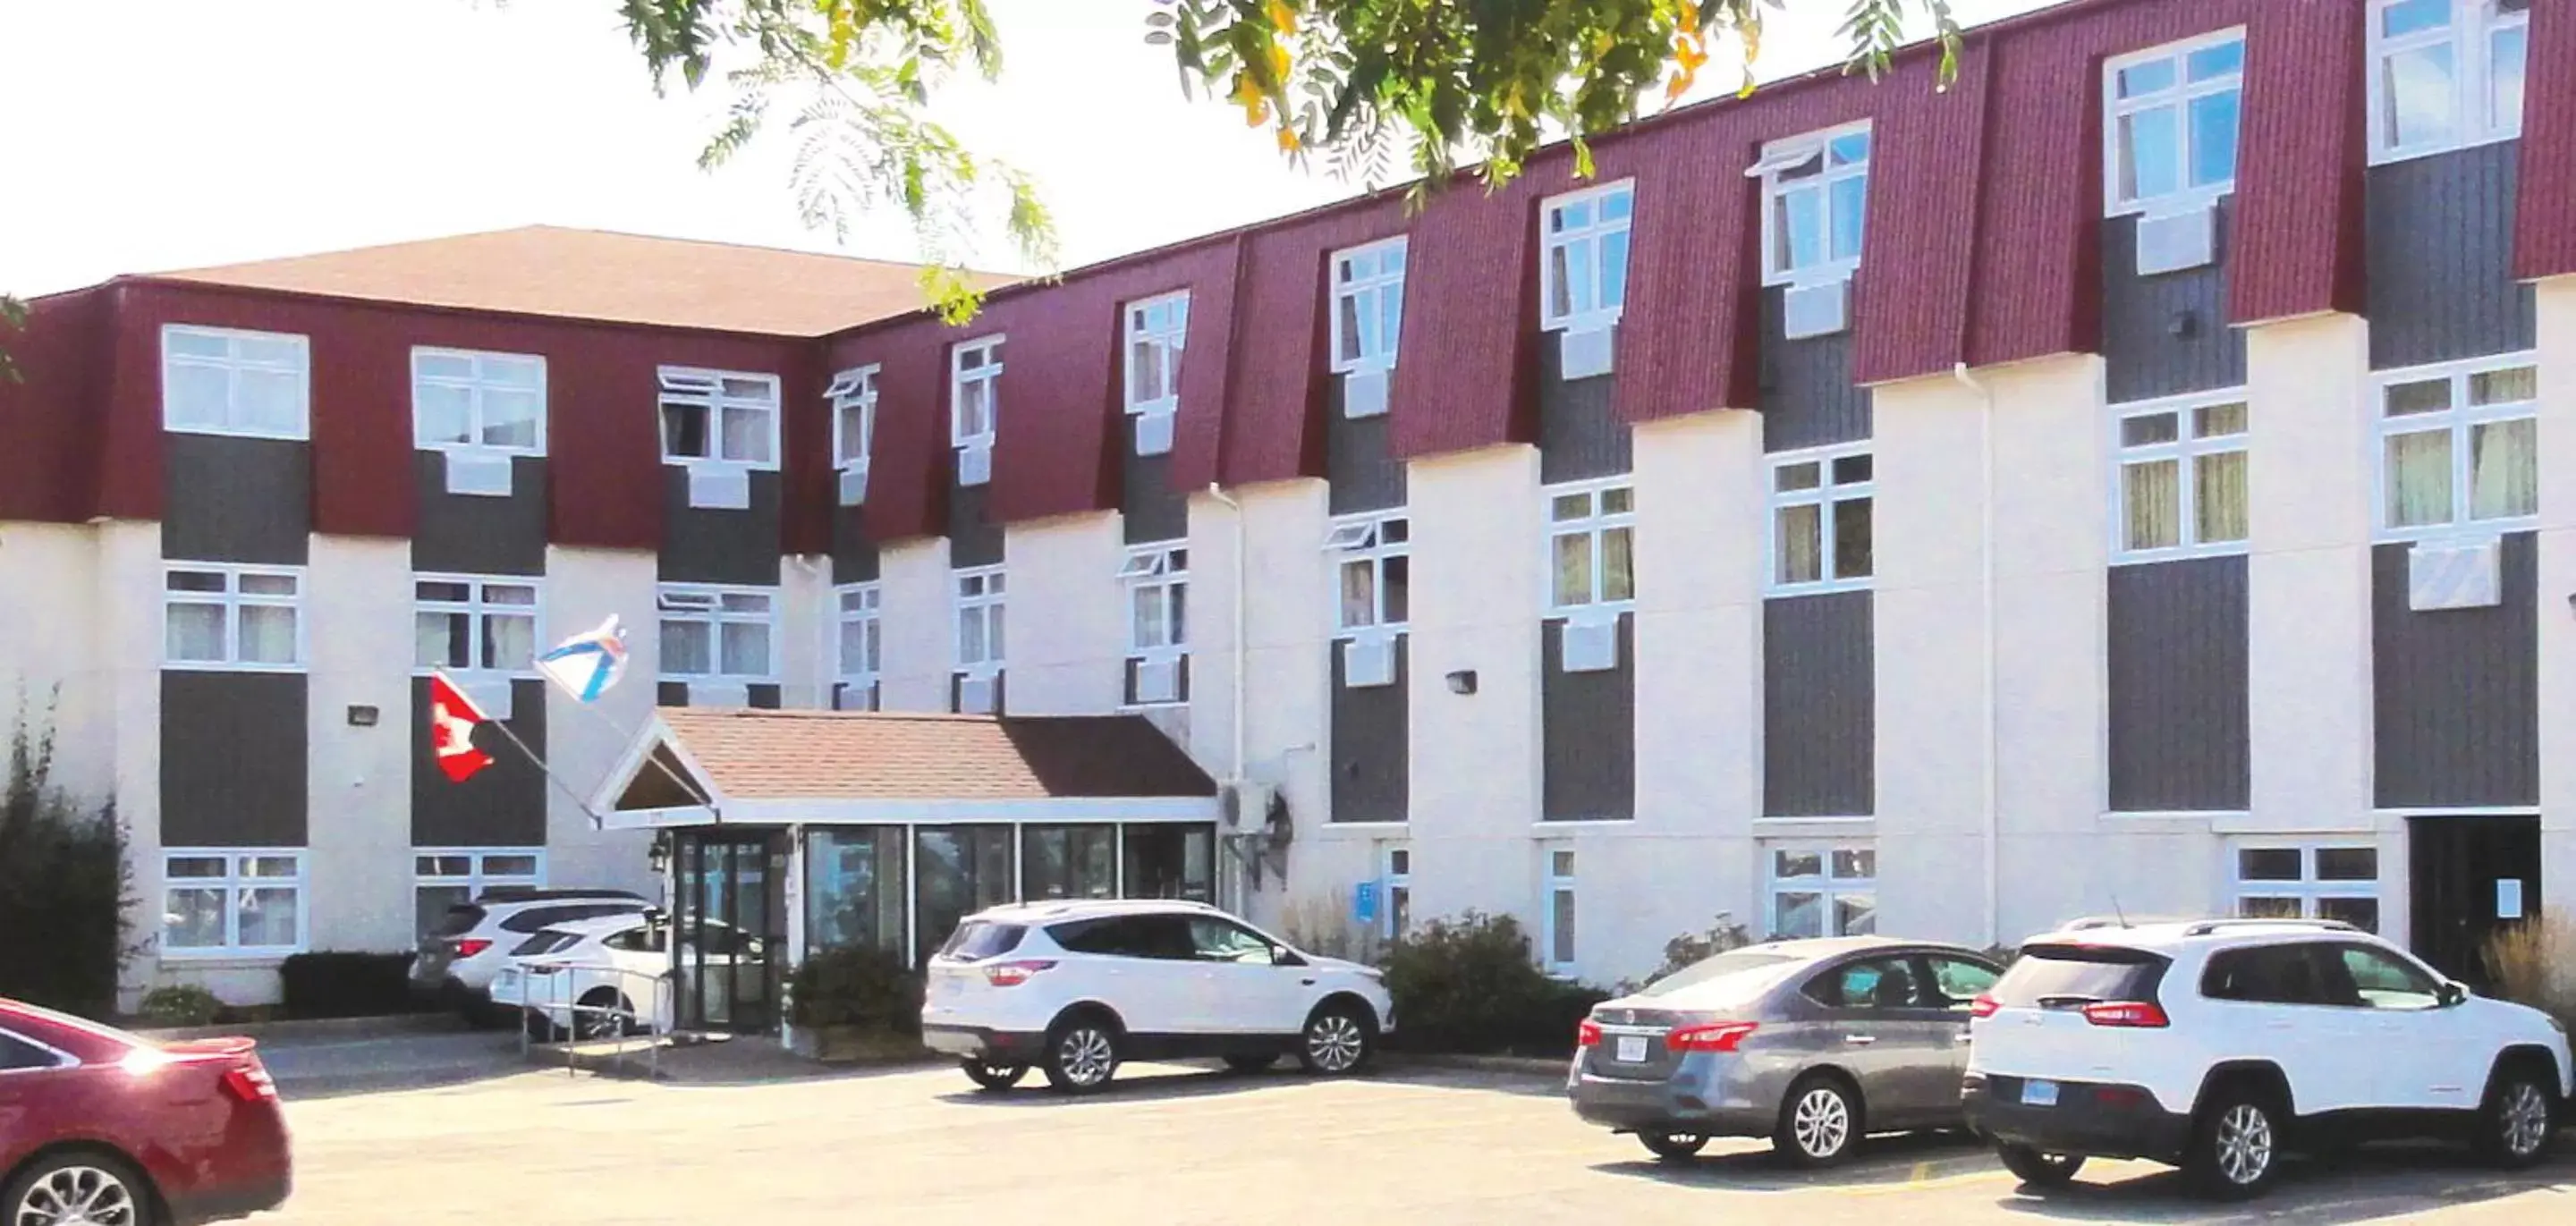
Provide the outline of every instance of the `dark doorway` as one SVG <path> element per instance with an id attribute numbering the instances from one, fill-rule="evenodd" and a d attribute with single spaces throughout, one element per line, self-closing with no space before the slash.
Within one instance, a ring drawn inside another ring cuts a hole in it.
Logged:
<path id="1" fill-rule="evenodd" d="M 784 899 L 786 844 L 780 833 L 686 832 L 677 835 L 673 942 L 679 1030 L 750 1034 L 773 1033 L 779 1024 L 784 951 L 786 943 Z"/>
<path id="2" fill-rule="evenodd" d="M 2498 930 L 2538 914 L 2541 903 L 2541 829 L 2538 817 L 2438 817 L 2409 819 L 2413 951 L 2439 970 L 2484 991 L 2493 985 L 2484 952 L 2487 940 Z"/>

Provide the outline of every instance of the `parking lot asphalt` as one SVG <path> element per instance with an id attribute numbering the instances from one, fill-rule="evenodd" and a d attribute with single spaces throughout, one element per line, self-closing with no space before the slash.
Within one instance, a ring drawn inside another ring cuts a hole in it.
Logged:
<path id="1" fill-rule="evenodd" d="M 1800 1226 L 2073 1222 L 2248 1223 L 2313 1226 L 2403 1221 L 2459 1226 L 2576 1222 L 2576 1145 L 2531 1174 L 2502 1177 L 2443 1150 L 2380 1150 L 2291 1168 L 2277 1193 L 2249 1209 L 2214 1208 L 2185 1199 L 2175 1177 L 2150 1163 L 2095 1163 L 2072 1189 L 2043 1198 L 2024 1194 L 1978 1147 L 1945 1137 L 1877 1141 L 1853 1167 L 1815 1175 L 1782 1170 L 1757 1143 L 1726 1141 L 1689 1165 L 1654 1163 L 1635 1142 L 1578 1123 L 1547 1080 L 1494 1073 L 1402 1070 L 1350 1081 L 1314 1081 L 1287 1071 L 1247 1078 L 1182 1066 L 1131 1066 L 1107 1094 L 1072 1100 L 1035 1088 L 979 1094 L 952 1068 L 916 1068 L 738 1085 L 676 1085 L 527 1071 L 508 1064 L 454 1085 L 288 1098 L 298 1161 L 295 1199 L 269 1222 L 303 1224 L 507 1220 L 610 1223 L 803 1222 L 1147 1224 L 1478 1223 L 1796 1223 Z"/>

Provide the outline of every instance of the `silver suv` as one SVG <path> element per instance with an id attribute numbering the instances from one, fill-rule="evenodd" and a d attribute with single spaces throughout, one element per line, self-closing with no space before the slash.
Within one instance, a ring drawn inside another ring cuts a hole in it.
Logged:
<path id="1" fill-rule="evenodd" d="M 495 888 L 464 904 L 455 905 L 421 938 L 409 978 L 414 997 L 433 999 L 479 1025 L 515 1020 L 515 1011 L 493 1010 L 488 999 L 491 984 L 510 959 L 511 952 L 528 937 L 546 928 L 574 921 L 648 911 L 652 906 L 638 894 L 624 890 Z"/>

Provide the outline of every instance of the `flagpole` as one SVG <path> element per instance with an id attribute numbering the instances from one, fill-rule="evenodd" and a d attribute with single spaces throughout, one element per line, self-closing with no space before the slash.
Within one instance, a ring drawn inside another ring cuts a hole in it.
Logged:
<path id="1" fill-rule="evenodd" d="M 582 635 L 548 652 L 532 652 L 531 665 L 551 682 L 550 688 L 562 688 L 574 701 L 577 708 L 587 712 L 618 734 L 623 743 L 633 743 L 637 731 L 627 729 L 595 706 L 595 695 L 586 696 L 545 665 L 545 658 L 565 650 Z M 714 815 L 714 801 L 702 788 L 661 761 L 656 753 L 648 751 L 644 760 Z M 592 635 L 611 638 L 622 645 L 623 631 L 617 628 L 617 618 L 613 615 Z M 593 819 L 595 828 L 604 825 L 604 819 L 585 803 L 582 807 Z M 602 689 L 613 685 L 623 668 L 610 676 Z M 520 747 L 525 753 L 528 749 L 522 742 Z M 622 660 L 622 650 L 614 654 Z"/>
<path id="2" fill-rule="evenodd" d="M 541 774 L 592 820 L 596 829 L 604 828 L 604 818 L 589 805 L 588 801 L 557 775 L 546 761 L 533 750 L 509 725 L 508 721 L 500 719 L 488 719 L 484 721 L 494 727 L 531 762 L 540 770 Z"/>

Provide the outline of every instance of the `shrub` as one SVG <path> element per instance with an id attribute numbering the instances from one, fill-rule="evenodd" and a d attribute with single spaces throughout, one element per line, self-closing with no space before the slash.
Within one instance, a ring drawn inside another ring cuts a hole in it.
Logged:
<path id="1" fill-rule="evenodd" d="M 143 996 L 139 1010 L 140 1018 L 154 1026 L 173 1027 L 205 1026 L 213 1023 L 223 1008 L 221 1001 L 209 990 L 199 985 L 172 985 L 152 989 Z"/>
<path id="2" fill-rule="evenodd" d="M 1571 1053 L 1576 1024 L 1609 994 L 1588 986 L 1551 979 L 1534 963 L 1529 939 L 1514 917 L 1470 911 L 1453 919 L 1435 920 L 1390 946 L 1383 961 L 1386 985 L 1394 999 L 1398 1028 L 1393 1040 L 1404 1049 L 1433 1052 L 1557 1056 Z"/>
<path id="3" fill-rule="evenodd" d="M 1665 946 L 1663 964 L 1643 982 L 1649 985 L 1709 958 L 1751 944 L 1747 928 L 1733 920 L 1731 913 L 1720 911 L 1705 931 L 1683 933 L 1669 940 Z"/>
<path id="4" fill-rule="evenodd" d="M 425 1006 L 411 995 L 407 973 L 415 954 L 324 951 L 291 955 L 281 964 L 282 1012 L 287 1018 L 306 1019 L 382 1016 L 420 1011 Z"/>
<path id="5" fill-rule="evenodd" d="M 132 909 L 139 906 L 126 856 L 126 834 L 112 800 L 93 802 L 73 795 L 53 779 L 54 741 L 49 722 L 39 732 L 22 695 L 10 743 L 6 778 L 0 781 L 0 934 L 44 934 L 42 939 L 0 939 L 0 995 L 98 1018 L 112 1015 L 123 967 L 140 949 L 131 942 Z"/>
<path id="6" fill-rule="evenodd" d="M 815 951 L 792 971 L 790 979 L 790 1020 L 798 1027 L 853 1027 L 907 1034 L 918 1034 L 922 1001 L 922 982 L 898 954 L 870 945 L 839 945 Z"/>
<path id="7" fill-rule="evenodd" d="M 2565 1022 L 2576 1025 L 2576 928 L 2545 909 L 2527 921 L 2497 930 L 2487 941 L 2483 952 L 2498 992 L 2507 999 L 2547 1011 Z"/>

